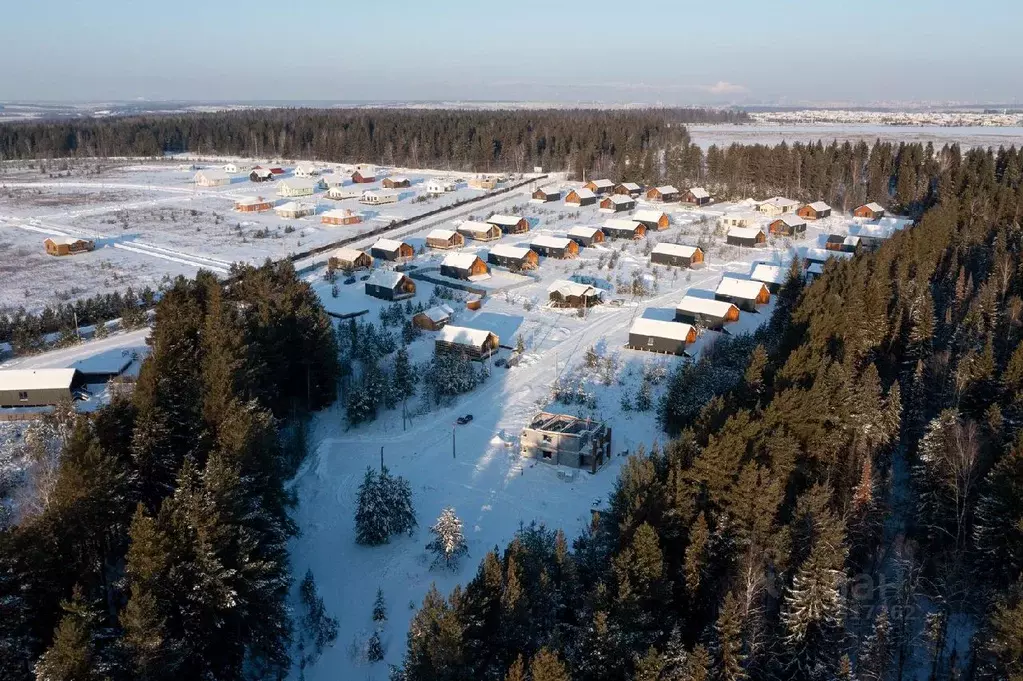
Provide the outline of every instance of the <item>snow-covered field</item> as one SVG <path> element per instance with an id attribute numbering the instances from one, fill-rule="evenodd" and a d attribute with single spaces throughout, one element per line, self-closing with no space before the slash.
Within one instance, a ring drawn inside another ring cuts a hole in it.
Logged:
<path id="1" fill-rule="evenodd" d="M 726 146 L 734 143 L 775 145 L 784 142 L 816 143 L 819 139 L 826 144 L 833 140 L 855 143 L 862 141 L 869 145 L 878 140 L 909 143 L 933 143 L 936 147 L 956 143 L 963 147 L 1023 146 L 1023 127 L 978 126 L 888 125 L 857 123 L 756 123 L 743 125 L 717 124 L 695 124 L 687 126 L 693 141 L 705 150 L 711 145 Z"/>

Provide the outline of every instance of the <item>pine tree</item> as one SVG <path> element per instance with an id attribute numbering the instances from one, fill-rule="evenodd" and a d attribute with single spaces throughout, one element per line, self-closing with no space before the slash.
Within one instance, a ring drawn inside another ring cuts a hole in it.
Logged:
<path id="1" fill-rule="evenodd" d="M 382 623 L 387 621 L 386 606 L 382 589 L 378 588 L 373 608 L 372 618 L 374 622 Z"/>
<path id="2" fill-rule="evenodd" d="M 355 518 L 356 528 L 356 543 L 372 546 L 386 543 L 392 532 L 392 525 L 387 495 L 376 472 L 372 468 L 367 468 L 363 481 L 359 488 L 357 509 Z"/>
<path id="3" fill-rule="evenodd" d="M 525 666 L 522 655 L 519 654 L 508 670 L 504 678 L 504 681 L 526 681 Z"/>
<path id="4" fill-rule="evenodd" d="M 373 663 L 381 661 L 384 659 L 384 651 L 380 637 L 379 631 L 374 631 L 369 640 L 367 650 L 367 660 Z"/>
<path id="5" fill-rule="evenodd" d="M 418 526 L 413 505 L 411 487 L 408 481 L 400 476 L 392 477 L 384 466 L 379 478 L 379 485 L 388 519 L 387 523 L 389 534 L 408 534 L 410 537 Z"/>
<path id="6" fill-rule="evenodd" d="M 55 632 L 52 644 L 39 660 L 35 668 L 36 680 L 41 681 L 101 681 L 105 676 L 102 672 L 97 653 L 97 635 L 96 626 L 99 615 L 92 606 L 86 603 L 80 589 L 76 588 L 71 601 L 62 602 L 61 607 L 65 612 Z"/>
<path id="7" fill-rule="evenodd" d="M 648 411 L 653 407 L 651 387 L 648 381 L 643 381 L 642 385 L 637 393 L 636 400 L 636 410 L 641 412 Z"/>
<path id="8" fill-rule="evenodd" d="M 529 670 L 531 681 L 572 681 L 565 666 L 556 653 L 550 651 L 546 648 L 541 648 L 539 652 L 531 659 L 529 666 Z"/>
<path id="9" fill-rule="evenodd" d="M 858 660 L 857 671 L 858 677 L 864 681 L 881 681 L 885 679 L 893 661 L 894 651 L 894 642 L 892 636 L 891 626 L 886 607 L 882 606 L 875 618 L 872 630 L 863 642 Z"/>
<path id="10" fill-rule="evenodd" d="M 322 598 L 317 590 L 311 569 L 307 571 L 300 585 L 299 594 L 302 607 L 299 643 L 301 657 L 299 666 L 304 667 L 313 663 L 319 658 L 325 648 L 333 645 L 338 635 L 338 623 L 337 619 L 328 615 Z"/>
<path id="11" fill-rule="evenodd" d="M 732 592 L 728 592 L 725 597 L 715 627 L 716 640 L 715 651 L 715 664 L 719 670 L 719 677 L 721 681 L 740 681 L 747 676 L 744 666 L 745 656 L 743 652 L 742 621 L 739 602 Z"/>
<path id="12" fill-rule="evenodd" d="M 394 389 L 400 400 L 412 397 L 415 393 L 416 379 L 416 375 L 410 363 L 406 349 L 402 347 L 397 352 L 395 356 L 393 378 Z"/>
<path id="13" fill-rule="evenodd" d="M 435 554 L 434 566 L 441 564 L 450 569 L 457 567 L 458 559 L 469 551 L 462 532 L 462 521 L 456 516 L 453 508 L 448 507 L 443 510 L 436 523 L 429 529 L 435 538 L 425 547 Z"/>

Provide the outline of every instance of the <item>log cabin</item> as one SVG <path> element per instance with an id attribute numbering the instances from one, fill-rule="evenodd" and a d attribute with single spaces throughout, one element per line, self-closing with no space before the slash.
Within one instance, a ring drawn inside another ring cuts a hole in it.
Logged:
<path id="1" fill-rule="evenodd" d="M 804 219 L 792 214 L 785 214 L 771 221 L 768 226 L 770 233 L 785 236 L 794 236 L 798 237 L 804 235 L 806 230 L 806 223 Z"/>
<path id="2" fill-rule="evenodd" d="M 499 351 L 499 337 L 491 331 L 455 326 L 448 324 L 439 330 L 435 339 L 435 352 L 439 354 L 443 353 L 461 355 L 478 362 Z"/>
<path id="3" fill-rule="evenodd" d="M 368 269 L 372 267 L 373 261 L 372 257 L 368 254 L 359 250 L 347 247 L 343 247 L 333 250 L 328 259 L 328 268 L 334 270 L 357 270 Z"/>
<path id="4" fill-rule="evenodd" d="M 698 206 L 703 206 L 710 202 L 710 195 L 708 191 L 701 187 L 693 187 L 686 191 L 683 197 L 682 201 L 686 203 Z"/>
<path id="5" fill-rule="evenodd" d="M 660 211 L 648 209 L 636 211 L 630 218 L 636 221 L 640 222 L 646 226 L 648 230 L 663 230 L 668 228 L 672 224 L 667 213 Z"/>
<path id="6" fill-rule="evenodd" d="M 601 290 L 591 285 L 579 283 L 568 280 L 556 280 L 548 288 L 549 300 L 552 307 L 589 308 L 602 302 L 602 294 Z"/>
<path id="7" fill-rule="evenodd" d="M 502 238 L 502 231 L 498 226 L 483 222 L 469 221 L 463 221 L 457 228 L 458 232 L 468 238 L 478 241 L 484 241 L 484 242 L 496 240 Z"/>
<path id="8" fill-rule="evenodd" d="M 531 195 L 531 202 L 541 203 L 552 202 L 560 200 L 562 191 L 554 189 L 537 188 Z"/>
<path id="9" fill-rule="evenodd" d="M 646 237 L 646 227 L 641 223 L 627 219 L 611 219 L 604 222 L 602 230 L 607 238 L 612 239 L 617 239 L 621 238 L 630 239 L 640 239 Z"/>
<path id="10" fill-rule="evenodd" d="M 728 230 L 726 237 L 726 243 L 730 245 L 746 247 L 758 247 L 766 244 L 766 236 L 760 227 L 752 226 L 750 227 L 733 227 Z"/>
<path id="11" fill-rule="evenodd" d="M 486 220 L 487 223 L 498 227 L 504 234 L 518 234 L 527 232 L 530 228 L 530 222 L 525 218 L 520 216 L 501 214 L 494 214 Z"/>
<path id="12" fill-rule="evenodd" d="M 49 237 L 44 240 L 44 248 L 47 254 L 57 256 L 64 256 L 78 254 L 88 252 L 94 250 L 95 245 L 92 240 L 66 236 L 62 237 Z"/>
<path id="13" fill-rule="evenodd" d="M 613 192 L 615 185 L 610 179 L 598 179 L 596 180 L 591 180 L 585 183 L 584 187 L 592 191 L 595 195 L 600 196 Z"/>
<path id="14" fill-rule="evenodd" d="M 671 185 L 664 185 L 649 189 L 646 194 L 646 197 L 649 201 L 666 203 L 679 201 L 680 193 L 678 189 Z"/>
<path id="15" fill-rule="evenodd" d="M 569 238 L 544 235 L 541 235 L 532 240 L 530 244 L 530 249 L 542 256 L 560 259 L 571 259 L 577 257 L 579 252 L 579 244 Z"/>
<path id="16" fill-rule="evenodd" d="M 598 243 L 603 243 L 604 239 L 604 234 L 599 228 L 587 226 L 575 226 L 568 231 L 567 236 L 578 243 L 581 246 L 588 247 Z"/>
<path id="17" fill-rule="evenodd" d="M 599 206 L 600 211 L 613 213 L 626 212 L 634 209 L 636 205 L 636 201 L 632 197 L 625 195 L 612 194 L 606 196 L 600 201 Z"/>
<path id="18" fill-rule="evenodd" d="M 877 220 L 885 216 L 885 210 L 882 206 L 875 202 L 869 202 L 854 209 L 853 214 L 854 217 L 870 219 L 871 220 Z"/>

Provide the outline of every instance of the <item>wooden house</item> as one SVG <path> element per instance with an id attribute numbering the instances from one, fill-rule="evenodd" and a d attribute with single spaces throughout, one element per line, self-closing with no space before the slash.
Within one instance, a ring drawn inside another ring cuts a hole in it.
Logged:
<path id="1" fill-rule="evenodd" d="M 850 232 L 859 238 L 861 247 L 864 249 L 872 251 L 880 247 L 884 242 L 892 237 L 895 229 L 889 225 L 857 223 L 850 227 Z"/>
<path id="2" fill-rule="evenodd" d="M 47 254 L 58 256 L 64 256 L 78 254 L 94 250 L 95 246 L 93 240 L 64 236 L 62 237 L 49 237 L 44 240 L 44 247 Z"/>
<path id="3" fill-rule="evenodd" d="M 753 268 L 750 275 L 750 279 L 765 284 L 771 293 L 777 293 L 788 279 L 790 268 L 787 266 L 765 263 L 756 263 Z"/>
<path id="4" fill-rule="evenodd" d="M 562 259 L 569 259 L 577 257 L 579 252 L 579 244 L 569 238 L 544 235 L 536 237 L 530 244 L 530 249 L 534 251 L 540 256 Z"/>
<path id="5" fill-rule="evenodd" d="M 397 190 L 379 189 L 381 190 L 368 190 L 363 192 L 358 202 L 369 205 L 380 205 L 393 204 L 399 202 L 401 196 L 401 192 Z"/>
<path id="6" fill-rule="evenodd" d="M 453 309 L 445 304 L 442 304 L 426 310 L 413 316 L 412 321 L 413 325 L 422 329 L 436 331 L 443 327 L 449 323 L 454 313 Z"/>
<path id="7" fill-rule="evenodd" d="M 317 208 L 313 204 L 301 202 L 290 201 L 274 207 L 274 211 L 279 217 L 287 219 L 296 219 L 315 214 Z"/>
<path id="8" fill-rule="evenodd" d="M 498 181 L 497 176 L 477 175 L 469 179 L 468 184 L 469 188 L 480 190 L 491 190 L 497 187 Z"/>
<path id="9" fill-rule="evenodd" d="M 720 330 L 728 323 L 738 321 L 740 313 L 739 308 L 731 302 L 713 299 L 687 295 L 676 305 L 675 316 L 675 321 L 714 330 Z"/>
<path id="10" fill-rule="evenodd" d="M 348 209 L 331 209 L 322 214 L 321 221 L 324 224 L 340 226 L 359 224 L 362 222 L 362 216 Z"/>
<path id="11" fill-rule="evenodd" d="M 194 177 L 194 183 L 198 186 L 211 187 L 227 185 L 231 183 L 231 176 L 221 168 L 208 168 L 197 171 Z"/>
<path id="12" fill-rule="evenodd" d="M 644 224 L 648 230 L 654 230 L 654 231 L 667 229 L 671 224 L 668 214 L 657 210 L 644 209 L 636 211 L 631 217 L 631 219 Z"/>
<path id="13" fill-rule="evenodd" d="M 280 180 L 277 184 L 277 192 L 279 196 L 286 197 L 291 197 L 310 196 L 322 188 L 322 184 L 320 180 L 316 179 L 300 178 L 288 178 Z"/>
<path id="14" fill-rule="evenodd" d="M 490 331 L 456 326 L 448 324 L 439 330 L 435 339 L 435 352 L 461 355 L 473 360 L 482 360 L 499 351 L 499 340 L 497 335 Z"/>
<path id="15" fill-rule="evenodd" d="M 798 216 L 806 220 L 815 220 L 825 218 L 830 216 L 832 212 L 832 208 L 826 203 L 822 201 L 818 201 L 801 206 L 796 212 Z"/>
<path id="16" fill-rule="evenodd" d="M 599 196 L 609 194 L 613 192 L 615 185 L 610 179 L 598 179 L 596 180 L 591 180 L 585 183 L 584 187 Z"/>
<path id="17" fill-rule="evenodd" d="M 668 243 L 659 243 L 652 250 L 650 256 L 651 263 L 670 266 L 691 267 L 704 261 L 704 253 L 699 247 Z"/>
<path id="18" fill-rule="evenodd" d="M 531 201 L 539 203 L 553 202 L 561 199 L 561 191 L 554 189 L 537 188 L 531 195 Z"/>
<path id="19" fill-rule="evenodd" d="M 853 258 L 855 254 L 850 252 L 825 248 L 808 248 L 804 254 L 804 266 L 808 268 L 812 264 L 817 263 L 822 264 L 831 259 L 839 259 L 843 260 Z"/>
<path id="20" fill-rule="evenodd" d="M 518 234 L 527 232 L 530 228 L 530 222 L 525 218 L 520 216 L 501 214 L 494 214 L 486 220 L 487 223 L 498 227 L 504 234 Z"/>
<path id="21" fill-rule="evenodd" d="M 270 181 L 272 181 L 276 178 L 269 168 L 256 168 L 251 171 L 249 175 L 249 180 L 256 183 Z"/>
<path id="22" fill-rule="evenodd" d="M 794 213 L 799 206 L 799 202 L 785 197 L 775 196 L 758 203 L 757 208 L 758 212 L 770 216 L 779 216 L 788 213 Z"/>
<path id="23" fill-rule="evenodd" d="M 604 234 L 599 228 L 587 226 L 575 226 L 568 231 L 567 236 L 580 245 L 584 247 L 589 247 L 593 245 L 604 241 Z"/>
<path id="24" fill-rule="evenodd" d="M 0 370 L 0 407 L 38 407 L 55 405 L 72 400 L 76 391 L 84 386 L 84 381 L 80 372 L 74 368 L 43 368 L 39 369 L 22 369 Z"/>
<path id="25" fill-rule="evenodd" d="M 757 305 L 766 304 L 770 301 L 770 292 L 767 286 L 762 282 L 745 279 L 740 279 L 726 276 L 722 278 L 715 291 L 715 299 L 735 304 L 740 310 L 755 312 Z"/>
<path id="26" fill-rule="evenodd" d="M 390 239 L 380 239 L 370 248 L 370 253 L 373 258 L 389 261 L 406 261 L 412 259 L 415 254 L 415 249 L 410 245 L 404 242 Z"/>
<path id="27" fill-rule="evenodd" d="M 365 293 L 370 296 L 389 301 L 395 301 L 414 297 L 416 292 L 416 283 L 406 275 L 400 272 L 383 270 L 375 270 L 365 284 Z"/>
<path id="28" fill-rule="evenodd" d="M 651 188 L 646 192 L 646 197 L 649 201 L 656 202 L 677 202 L 680 197 L 680 193 L 678 189 L 671 185 L 666 185 Z"/>
<path id="29" fill-rule="evenodd" d="M 354 184 L 361 184 L 372 183 L 376 181 L 377 177 L 377 172 L 375 168 L 367 166 L 365 166 L 355 170 L 351 177 Z"/>
<path id="30" fill-rule="evenodd" d="M 596 195 L 591 190 L 584 188 L 570 190 L 566 195 L 564 201 L 565 205 L 580 207 L 586 205 L 593 205 L 596 201 Z"/>
<path id="31" fill-rule="evenodd" d="M 766 245 L 766 236 L 760 227 L 752 226 L 754 227 L 733 227 L 728 230 L 726 237 L 726 243 L 730 245 L 746 247 L 756 247 Z"/>
<path id="32" fill-rule="evenodd" d="M 683 202 L 699 206 L 707 205 L 710 201 L 710 195 L 708 191 L 701 187 L 693 187 L 686 191 L 682 199 Z"/>
<path id="33" fill-rule="evenodd" d="M 825 250 L 838 251 L 853 254 L 859 253 L 862 247 L 862 241 L 860 237 L 856 235 L 850 235 L 832 234 L 826 239 L 825 246 Z"/>
<path id="34" fill-rule="evenodd" d="M 646 233 L 646 227 L 641 223 L 627 219 L 611 219 L 604 222 L 602 230 L 607 238 L 612 239 L 640 239 L 645 237 Z"/>
<path id="35" fill-rule="evenodd" d="M 687 345 L 694 343 L 697 339 L 697 329 L 691 325 L 678 322 L 639 318 L 634 321 L 629 331 L 628 347 L 632 349 L 677 355 L 683 355 Z"/>
<path id="36" fill-rule="evenodd" d="M 353 186 L 335 186 L 328 189 L 326 195 L 328 199 L 337 200 L 356 199 L 361 198 L 364 190 L 358 188 Z"/>
<path id="37" fill-rule="evenodd" d="M 498 226 L 484 222 L 470 221 L 463 221 L 457 228 L 458 232 L 468 238 L 478 241 L 493 241 L 501 238 L 502 232 Z"/>
<path id="38" fill-rule="evenodd" d="M 331 252 L 328 261 L 328 268 L 334 270 L 357 270 L 368 269 L 372 267 L 373 259 L 369 254 L 359 250 L 347 247 L 341 247 Z"/>
<path id="39" fill-rule="evenodd" d="M 426 236 L 426 244 L 428 248 L 444 250 L 462 247 L 465 243 L 465 237 L 457 231 L 445 229 L 434 229 Z"/>
<path id="40" fill-rule="evenodd" d="M 634 209 L 636 205 L 635 199 L 626 195 L 610 194 L 601 199 L 599 205 L 599 209 L 603 212 L 617 213 L 620 212 L 626 212 Z"/>
<path id="41" fill-rule="evenodd" d="M 566 280 L 556 280 L 548 287 L 548 291 L 550 304 L 554 307 L 587 308 L 602 303 L 602 291 L 593 286 Z"/>
<path id="42" fill-rule="evenodd" d="M 488 252 L 488 262 L 493 265 L 497 265 L 505 267 L 512 271 L 532 270 L 537 268 L 539 264 L 539 256 L 535 251 L 529 248 L 504 244 L 497 244 Z"/>
<path id="43" fill-rule="evenodd" d="M 262 197 L 246 197 L 235 202 L 234 209 L 239 212 L 262 212 L 271 210 L 273 207 L 273 202 Z"/>
<path id="44" fill-rule="evenodd" d="M 871 202 L 855 208 L 852 216 L 859 218 L 864 218 L 872 220 L 877 220 L 884 217 L 885 213 L 885 210 L 882 206 L 875 202 Z"/>
<path id="45" fill-rule="evenodd" d="M 407 188 L 411 187 L 411 181 L 409 178 L 402 176 L 396 176 L 394 177 L 387 177 L 382 182 L 382 186 L 387 189 L 394 189 Z"/>
<path id="46" fill-rule="evenodd" d="M 770 233 L 785 236 L 794 236 L 798 237 L 804 235 L 806 230 L 806 223 L 804 219 L 794 214 L 785 214 L 771 221 L 768 226 Z"/>
<path id="47" fill-rule="evenodd" d="M 805 274 L 805 278 L 808 282 L 812 282 L 822 275 L 824 271 L 824 263 L 818 262 L 813 262 L 808 265 Z"/>
<path id="48" fill-rule="evenodd" d="M 489 275 L 490 271 L 487 264 L 475 254 L 467 253 L 453 253 L 446 256 L 442 262 L 440 268 L 440 275 L 456 279 L 469 280 L 475 277 Z"/>
<path id="49" fill-rule="evenodd" d="M 319 172 L 317 168 L 311 164 L 307 163 L 299 163 L 295 168 L 293 174 L 295 177 L 302 178 L 311 178 L 319 175 Z"/>
<path id="50" fill-rule="evenodd" d="M 616 194 L 629 196 L 633 198 L 636 198 L 642 194 L 642 188 L 639 184 L 630 182 L 623 182 L 616 185 L 613 191 Z"/>

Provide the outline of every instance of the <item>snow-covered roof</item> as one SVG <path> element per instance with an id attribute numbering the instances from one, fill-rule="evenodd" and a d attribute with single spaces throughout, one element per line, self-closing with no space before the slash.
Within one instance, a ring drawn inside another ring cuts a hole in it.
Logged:
<path id="1" fill-rule="evenodd" d="M 383 198 L 388 197 L 400 197 L 401 193 L 399 190 L 393 189 L 376 189 L 374 190 L 367 190 L 362 193 L 362 197 L 374 196 Z"/>
<path id="2" fill-rule="evenodd" d="M 607 179 L 596 179 L 591 181 L 593 185 L 599 188 L 613 188 L 614 184 L 611 180 Z"/>
<path id="3" fill-rule="evenodd" d="M 753 280 L 765 283 L 782 284 L 787 281 L 789 269 L 780 265 L 764 263 L 758 263 L 753 268 L 750 277 Z"/>
<path id="4" fill-rule="evenodd" d="M 358 172 L 360 176 L 366 178 L 371 177 L 375 177 L 377 174 L 377 168 L 370 166 L 361 166 L 354 172 Z"/>
<path id="5" fill-rule="evenodd" d="M 745 279 L 740 279 L 733 277 L 723 277 L 716 289 L 716 293 L 721 295 L 732 296 L 745 299 L 755 299 L 760 295 L 764 286 L 764 282 Z"/>
<path id="6" fill-rule="evenodd" d="M 687 312 L 711 315 L 717 317 L 725 317 L 734 304 L 724 301 L 718 301 L 718 300 L 687 295 L 677 304 L 676 310 Z"/>
<path id="7" fill-rule="evenodd" d="M 502 226 L 515 226 L 522 218 L 518 216 L 503 214 L 495 214 L 486 220 L 487 223 Z"/>
<path id="8" fill-rule="evenodd" d="M 273 175 L 272 171 L 268 168 L 254 168 L 250 173 L 250 175 L 254 174 L 259 177 L 269 177 Z"/>
<path id="9" fill-rule="evenodd" d="M 851 259 L 855 254 L 848 252 L 836 251 L 819 248 L 808 248 L 803 256 L 807 259 L 822 262 L 832 258 L 843 259 Z"/>
<path id="10" fill-rule="evenodd" d="M 639 318 L 634 321 L 630 329 L 630 334 L 633 333 L 685 342 L 694 328 L 690 325 L 678 322 L 656 320 L 643 318 Z"/>
<path id="11" fill-rule="evenodd" d="M 274 207 L 275 212 L 296 212 L 308 210 L 311 211 L 314 209 L 311 204 L 292 201 Z"/>
<path id="12" fill-rule="evenodd" d="M 88 240 L 89 239 L 67 236 L 51 236 L 46 239 L 57 245 L 71 245 Z"/>
<path id="13" fill-rule="evenodd" d="M 279 185 L 289 187 L 295 189 L 305 188 L 310 189 L 314 189 L 321 184 L 319 180 L 295 177 L 296 178 L 290 178 L 284 179 L 279 182 Z"/>
<path id="14" fill-rule="evenodd" d="M 641 223 L 628 219 L 609 219 L 604 222 L 604 227 L 614 230 L 622 230 L 635 231 L 642 226 Z"/>
<path id="15" fill-rule="evenodd" d="M 729 228 L 726 236 L 745 239 L 752 239 L 762 232 L 761 228 L 757 226 L 745 227 L 736 227 L 734 226 Z"/>
<path id="16" fill-rule="evenodd" d="M 710 194 L 707 190 L 701 187 L 694 187 L 689 190 L 691 195 L 695 198 L 709 198 Z"/>
<path id="17" fill-rule="evenodd" d="M 504 244 L 497 244 L 491 248 L 489 252 L 494 255 L 500 257 L 516 259 L 523 259 L 531 252 L 529 248 Z"/>
<path id="18" fill-rule="evenodd" d="M 198 171 L 195 176 L 197 177 L 201 176 L 207 179 L 230 179 L 230 175 L 226 171 L 221 168 L 207 168 Z"/>
<path id="19" fill-rule="evenodd" d="M 410 182 L 410 178 L 403 176 L 394 176 L 387 178 L 390 182 L 398 183 L 403 183 Z"/>
<path id="20" fill-rule="evenodd" d="M 588 226 L 574 226 L 568 232 L 569 236 L 575 236 L 588 238 L 592 238 L 599 230 L 599 228 Z"/>
<path id="21" fill-rule="evenodd" d="M 305 163 L 299 163 L 295 168 L 295 173 L 314 173 L 318 172 L 317 168 L 311 164 Z"/>
<path id="22" fill-rule="evenodd" d="M 656 186 L 656 190 L 661 194 L 667 194 L 678 193 L 678 189 L 671 185 Z"/>
<path id="23" fill-rule="evenodd" d="M 604 198 L 609 201 L 613 204 L 623 205 L 628 204 L 634 204 L 635 200 L 631 196 L 618 194 L 612 194 Z"/>
<path id="24" fill-rule="evenodd" d="M 378 269 L 372 273 L 366 283 L 387 288 L 394 289 L 406 276 L 400 272 Z"/>
<path id="25" fill-rule="evenodd" d="M 801 225 L 806 225 L 805 220 L 793 214 L 785 214 L 778 217 L 775 221 L 780 221 L 787 225 L 787 226 L 794 227 Z"/>
<path id="26" fill-rule="evenodd" d="M 657 222 L 666 214 L 661 211 L 649 209 L 641 209 L 632 214 L 632 219 L 637 221 L 648 222 Z"/>
<path id="27" fill-rule="evenodd" d="M 893 233 L 893 228 L 888 225 L 880 224 L 858 224 L 850 226 L 850 230 L 854 231 L 855 234 L 861 237 L 868 237 L 876 239 L 887 239 L 891 237 Z"/>
<path id="28" fill-rule="evenodd" d="M 454 313 L 453 309 L 445 304 L 442 304 L 431 308 L 424 311 L 424 314 L 432 321 L 436 323 L 450 319 Z"/>
<path id="29" fill-rule="evenodd" d="M 629 192 L 635 191 L 637 192 L 641 190 L 641 188 L 639 184 L 631 182 L 624 182 L 620 185 Z"/>
<path id="30" fill-rule="evenodd" d="M 820 212 L 828 210 L 831 210 L 831 207 L 826 203 L 822 201 L 817 201 L 809 204 L 809 207 L 815 211 Z"/>
<path id="31" fill-rule="evenodd" d="M 236 205 L 244 206 L 255 205 L 259 204 L 268 203 L 268 201 L 262 197 L 246 197 L 236 201 Z"/>
<path id="32" fill-rule="evenodd" d="M 0 370 L 0 391 L 22 390 L 70 389 L 77 369 L 71 368 L 49 368 L 45 369 Z"/>
<path id="33" fill-rule="evenodd" d="M 799 204 L 797 201 L 780 196 L 775 196 L 760 202 L 760 205 L 772 205 L 780 208 L 791 207 Z"/>
<path id="34" fill-rule="evenodd" d="M 563 296 L 585 296 L 594 293 L 600 296 L 600 290 L 590 285 L 580 283 L 567 280 L 554 280 L 547 289 L 548 293 L 558 292 Z"/>
<path id="35" fill-rule="evenodd" d="M 458 233 L 453 230 L 437 228 L 433 230 L 427 235 L 426 239 L 432 239 L 449 240 Z"/>
<path id="36" fill-rule="evenodd" d="M 402 242 L 390 239 L 382 238 L 377 241 L 372 247 L 372 249 L 378 249 L 390 252 L 398 251 L 402 247 Z"/>
<path id="37" fill-rule="evenodd" d="M 366 254 L 362 251 L 348 247 L 341 247 L 336 249 L 330 253 L 330 257 L 343 261 L 353 262 L 358 258 Z"/>
<path id="38" fill-rule="evenodd" d="M 560 194 L 561 190 L 556 188 L 538 188 L 536 191 L 546 195 Z"/>
<path id="39" fill-rule="evenodd" d="M 474 347 L 482 347 L 491 333 L 490 331 L 450 325 L 447 325 L 438 331 L 436 338 L 438 340 L 461 345 L 470 345 Z"/>
<path id="40" fill-rule="evenodd" d="M 690 246 L 672 243 L 659 243 L 652 249 L 652 253 L 663 254 L 687 258 L 691 258 L 695 254 L 698 249 L 694 246 Z"/>
<path id="41" fill-rule="evenodd" d="M 560 237 L 545 235 L 541 235 L 534 238 L 531 243 L 534 245 L 545 248 L 563 249 L 568 248 L 570 244 L 574 243 L 572 240 L 564 237 Z"/>
<path id="42" fill-rule="evenodd" d="M 322 215 L 322 217 L 329 218 L 341 218 L 352 217 L 354 214 L 350 210 L 344 209 L 330 209 L 332 210 L 325 211 Z"/>
<path id="43" fill-rule="evenodd" d="M 763 218 L 762 214 L 743 211 L 727 211 L 718 219 L 727 223 L 739 220 L 743 220 L 749 222 L 756 222 Z"/>
<path id="44" fill-rule="evenodd" d="M 494 226 L 488 223 L 474 221 L 467 221 L 462 222 L 457 228 L 460 230 L 479 233 L 490 233 Z"/>
<path id="45" fill-rule="evenodd" d="M 865 204 L 866 208 L 874 212 L 879 212 L 884 211 L 884 208 L 876 202 L 872 202 Z"/>
<path id="46" fill-rule="evenodd" d="M 855 235 L 847 235 L 843 241 L 844 245 L 854 246 L 858 246 L 861 240 L 859 236 Z"/>
<path id="47" fill-rule="evenodd" d="M 824 264 L 819 262 L 815 262 L 811 263 L 807 269 L 807 273 L 817 275 L 823 274 Z"/>
<path id="48" fill-rule="evenodd" d="M 579 188 L 570 191 L 570 193 L 574 192 L 579 199 L 586 199 L 595 198 L 594 192 L 586 188 Z"/>
<path id="49" fill-rule="evenodd" d="M 442 262 L 442 265 L 466 270 L 470 269 L 473 264 L 476 260 L 478 256 L 471 253 L 451 253 L 446 256 Z"/>

